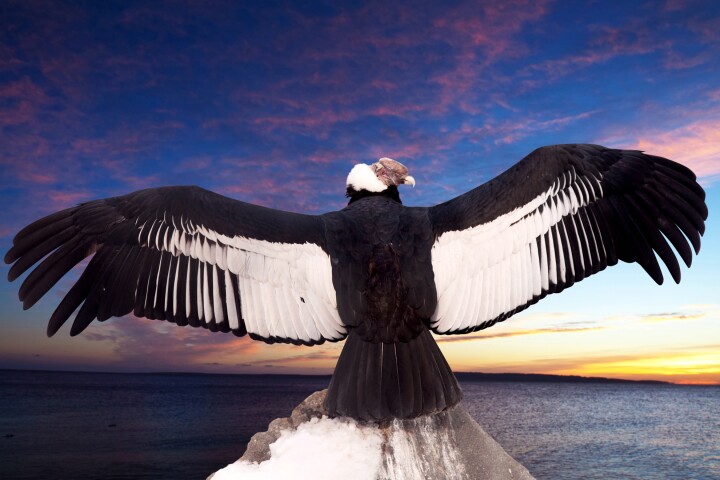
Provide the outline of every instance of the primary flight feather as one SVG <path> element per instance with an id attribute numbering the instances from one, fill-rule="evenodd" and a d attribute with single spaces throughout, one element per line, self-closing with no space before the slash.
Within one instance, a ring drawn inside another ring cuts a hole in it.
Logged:
<path id="1" fill-rule="evenodd" d="M 620 261 L 637 262 L 659 284 L 663 279 L 658 257 L 676 282 L 680 282 L 678 255 L 689 267 L 693 249 L 698 253 L 707 213 L 703 192 L 690 169 L 669 160 L 635 151 L 610 149 L 595 145 L 558 145 L 537 149 L 498 177 L 456 198 L 432 207 L 404 207 L 397 186 L 416 183 L 405 166 L 386 157 L 371 165 L 356 165 L 347 177 L 346 193 L 350 200 L 346 209 L 315 216 L 284 212 L 231 199 L 197 187 L 161 187 L 85 203 L 42 218 L 17 233 L 5 257 L 11 282 L 39 262 L 22 284 L 18 293 L 25 309 L 36 303 L 58 280 L 83 259 L 94 254 L 78 280 L 62 300 L 48 322 L 48 335 L 53 335 L 76 312 L 69 334 L 78 335 L 93 321 L 130 314 L 267 341 L 312 345 L 346 339 L 325 402 L 331 414 L 366 419 L 408 418 L 450 407 L 462 399 L 458 383 L 430 333 L 461 334 L 487 328 L 532 304 Z"/>

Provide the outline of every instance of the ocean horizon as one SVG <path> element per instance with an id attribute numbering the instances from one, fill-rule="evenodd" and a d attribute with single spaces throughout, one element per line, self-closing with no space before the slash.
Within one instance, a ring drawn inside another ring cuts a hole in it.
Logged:
<path id="1" fill-rule="evenodd" d="M 608 377 L 544 374 L 512 372 L 499 373 L 493 372 L 462 372 L 453 372 L 458 378 L 470 381 L 549 382 L 572 383 L 623 383 L 656 384 L 707 387 L 720 387 L 720 384 L 706 383 L 682 383 L 663 380 L 638 380 Z M 227 376 L 307 377 L 331 379 L 332 373 L 282 373 L 278 372 L 250 373 L 208 372 L 182 371 L 118 371 L 96 370 L 67 369 L 27 368 L 0 368 L 0 372 L 34 372 L 57 373 L 77 373 L 117 375 L 194 375 Z"/>
<path id="2" fill-rule="evenodd" d="M 253 434 L 266 430 L 271 419 L 288 416 L 294 407 L 313 392 L 327 387 L 330 375 L 168 373 L 164 372 L 124 373 L 21 370 L 0 370 L 0 399 L 4 407 L 0 413 L 0 476 L 5 479 L 67 478 L 78 479 L 202 479 L 240 457 Z M 507 378 L 460 373 L 458 377 L 465 394 L 464 405 L 481 426 L 538 479 L 677 478 L 690 479 L 720 478 L 720 387 L 608 380 L 559 378 L 542 380 L 540 375 L 505 374 Z"/>

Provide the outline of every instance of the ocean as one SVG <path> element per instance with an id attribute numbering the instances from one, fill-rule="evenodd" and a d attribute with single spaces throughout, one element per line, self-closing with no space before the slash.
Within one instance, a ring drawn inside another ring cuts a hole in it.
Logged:
<path id="1" fill-rule="evenodd" d="M 326 387 L 330 377 L 262 375 L 124 374 L 18 371 L 0 371 L 0 479 L 201 479 L 239 458 L 253 433 L 265 430 L 272 419 L 286 415 L 310 393 Z M 538 479 L 644 479 L 720 479 L 720 388 L 670 385 L 531 382 L 497 382 L 462 380 L 466 409 L 503 447 Z"/>

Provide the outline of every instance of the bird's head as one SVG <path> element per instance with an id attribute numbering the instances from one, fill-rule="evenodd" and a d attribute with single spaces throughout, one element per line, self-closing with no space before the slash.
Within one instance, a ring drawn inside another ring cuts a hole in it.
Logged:
<path id="1" fill-rule="evenodd" d="M 347 191 L 346 195 L 352 199 L 360 195 L 374 194 L 386 192 L 397 194 L 397 186 L 404 184 L 415 186 L 415 179 L 409 175 L 407 167 L 396 161 L 389 158 L 382 158 L 372 165 L 362 164 L 358 164 L 353 167 L 347 178 Z"/>

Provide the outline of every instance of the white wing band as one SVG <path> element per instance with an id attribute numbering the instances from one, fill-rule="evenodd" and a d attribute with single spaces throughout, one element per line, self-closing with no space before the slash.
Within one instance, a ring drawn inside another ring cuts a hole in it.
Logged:
<path id="1" fill-rule="evenodd" d="M 240 316 L 244 319 L 247 331 L 266 338 L 277 337 L 309 342 L 323 339 L 341 339 L 347 332 L 339 318 L 329 256 L 317 245 L 311 243 L 299 244 L 277 243 L 238 236 L 228 237 L 203 226 L 170 217 L 149 221 L 141 227 L 138 239 L 141 245 L 148 245 L 176 256 L 183 255 L 197 259 L 202 263 L 197 273 L 197 292 L 195 292 L 199 315 L 220 324 L 224 319 L 219 288 L 219 275 L 224 277 L 226 308 L 230 328 L 238 328 Z M 190 286 L 189 278 L 168 280 L 166 289 L 171 293 L 179 280 Z M 238 275 L 238 292 L 234 291 L 229 273 Z M 240 298 L 241 313 L 235 307 L 236 295 Z"/>
<path id="2" fill-rule="evenodd" d="M 568 273 L 574 274 L 576 265 L 585 269 L 594 259 L 584 253 L 588 243 L 594 243 L 596 249 L 603 249 L 601 238 L 595 238 L 593 231 L 588 232 L 579 218 L 574 218 L 580 208 L 594 201 L 602 195 L 599 179 L 579 177 L 572 168 L 556 180 L 550 188 L 526 204 L 487 223 L 464 230 L 442 233 L 432 248 L 432 260 L 438 297 L 438 306 L 431 320 L 432 328 L 441 333 L 445 333 L 472 328 L 525 304 L 548 289 L 550 285 L 565 281 Z M 575 234 L 569 233 L 560 221 L 568 215 L 575 228 Z M 570 240 L 579 247 L 580 257 L 574 258 L 571 250 L 564 250 L 563 245 L 569 245 Z"/>

